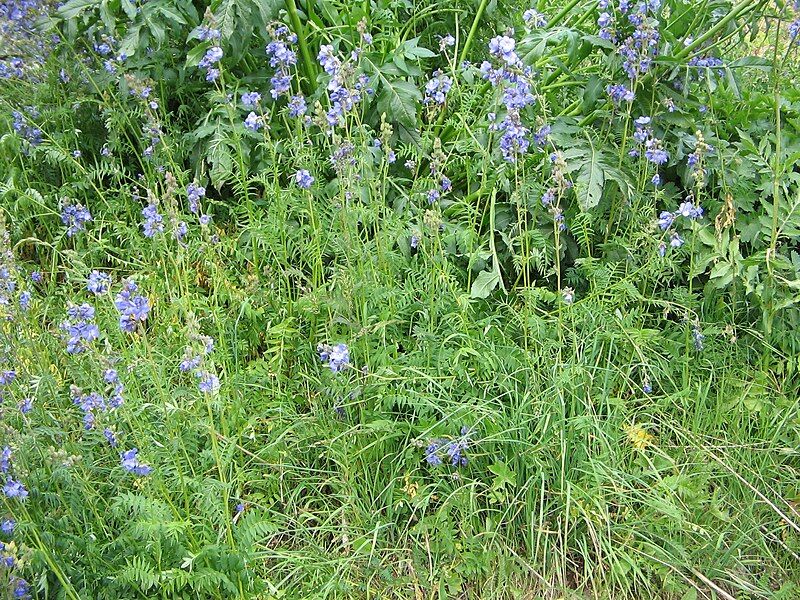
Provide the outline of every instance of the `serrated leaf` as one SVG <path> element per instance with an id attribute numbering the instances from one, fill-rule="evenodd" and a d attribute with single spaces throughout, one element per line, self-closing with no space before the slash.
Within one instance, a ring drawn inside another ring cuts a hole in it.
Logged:
<path id="1" fill-rule="evenodd" d="M 579 170 L 578 176 L 575 182 L 576 192 L 581 209 L 587 211 L 597 206 L 601 198 L 605 179 L 604 173 L 599 160 L 598 152 L 589 139 L 590 148 L 585 157 L 585 161 L 581 166 Z"/>

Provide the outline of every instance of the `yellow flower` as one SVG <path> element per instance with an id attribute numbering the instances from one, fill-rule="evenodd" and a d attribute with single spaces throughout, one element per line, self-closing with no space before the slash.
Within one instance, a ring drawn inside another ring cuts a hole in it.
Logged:
<path id="1" fill-rule="evenodd" d="M 648 446 L 653 444 L 655 438 L 642 427 L 640 425 L 632 424 L 625 426 L 624 430 L 625 430 L 628 440 L 635 449 L 642 450 Z"/>

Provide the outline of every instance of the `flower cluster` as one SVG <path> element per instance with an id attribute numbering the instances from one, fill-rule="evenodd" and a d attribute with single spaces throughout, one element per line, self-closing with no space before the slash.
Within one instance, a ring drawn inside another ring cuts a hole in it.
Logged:
<path id="1" fill-rule="evenodd" d="M 443 438 L 436 438 L 430 441 L 425 450 L 425 459 L 429 465 L 435 466 L 439 466 L 443 464 L 445 460 L 449 460 L 451 465 L 457 467 L 465 467 L 468 463 L 466 452 L 470 442 L 471 430 L 465 426 L 461 428 L 459 437 L 451 439 Z"/>
<path id="2" fill-rule="evenodd" d="M 19 566 L 14 542 L 0 542 L 0 568 L 9 572 L 9 580 L 12 586 L 12 596 L 16 598 L 28 598 L 29 584 L 23 579 L 10 573 Z M 10 447 L 6 446 L 0 452 L 0 471 L 3 475 L 3 492 L 6 498 L 23 500 L 28 497 L 28 492 L 24 485 L 10 476 L 12 451 Z M 0 521 L 0 533 L 4 537 L 11 537 L 15 533 L 16 523 L 14 519 L 9 517 Z"/>
<path id="3" fill-rule="evenodd" d="M 199 214 L 200 210 L 200 200 L 206 195 L 206 188 L 190 182 L 186 189 L 190 211 L 194 214 Z"/>
<path id="4" fill-rule="evenodd" d="M 60 328 L 66 332 L 67 336 L 66 349 L 69 354 L 78 354 L 85 351 L 90 343 L 99 338 L 99 329 L 94 321 L 95 315 L 95 309 L 90 305 L 86 303 L 79 305 L 70 304 L 67 309 L 67 319 L 61 323 Z"/>
<path id="5" fill-rule="evenodd" d="M 425 104 L 435 103 L 441 105 L 445 103 L 446 97 L 452 86 L 452 82 L 451 78 L 444 74 L 440 68 L 434 72 L 432 77 L 428 80 L 425 86 L 425 95 L 424 100 Z"/>
<path id="6" fill-rule="evenodd" d="M 633 135 L 634 140 L 640 144 L 644 149 L 644 154 L 647 160 L 659 166 L 669 162 L 669 154 L 663 147 L 663 142 L 654 136 L 651 127 L 650 129 L 651 118 L 646 116 L 641 116 L 635 120 L 635 131 Z M 633 149 L 628 153 L 632 156 L 639 156 L 639 150 Z"/>
<path id="7" fill-rule="evenodd" d="M 284 25 L 280 25 L 271 29 L 272 39 L 266 47 L 266 53 L 269 58 L 269 65 L 276 70 L 270 81 L 271 85 L 270 93 L 273 98 L 277 99 L 284 95 L 289 95 L 291 88 L 291 68 L 297 63 L 297 53 L 290 47 L 297 42 L 297 36 Z"/>
<path id="8" fill-rule="evenodd" d="M 299 169 L 295 174 L 295 183 L 302 189 L 310 189 L 314 182 L 314 178 L 309 171 L 304 169 Z"/>
<path id="9" fill-rule="evenodd" d="M 161 233 L 164 229 L 163 216 L 158 212 L 158 208 L 155 202 L 151 201 L 142 211 L 142 216 L 144 217 L 144 221 L 142 227 L 144 235 L 149 238 L 153 238 L 157 233 Z"/>
<path id="10" fill-rule="evenodd" d="M 61 216 L 62 223 L 68 227 L 66 233 L 68 237 L 72 237 L 78 233 L 84 231 L 87 223 L 93 220 L 88 208 L 78 203 L 74 204 L 66 200 L 63 202 Z"/>
<path id="11" fill-rule="evenodd" d="M 704 166 L 704 160 L 706 156 L 714 152 L 714 147 L 706 142 L 701 131 L 697 131 L 695 135 L 694 151 L 687 156 L 687 164 L 691 171 L 692 175 L 698 184 L 702 183 L 705 179 L 706 173 Z"/>
<path id="12" fill-rule="evenodd" d="M 610 0 L 599 0 L 598 8 L 602 11 L 598 18 L 599 36 L 614 43 L 617 47 L 617 51 L 623 60 L 622 68 L 632 82 L 650 70 L 657 55 L 661 37 L 659 31 L 660 24 L 656 17 L 661 7 L 661 0 L 643 0 L 636 2 L 629 0 L 619 0 L 615 8 Z"/>
<path id="13" fill-rule="evenodd" d="M 632 102 L 635 97 L 635 93 L 623 84 L 612 84 L 607 86 L 606 91 L 608 95 L 615 104 L 619 104 L 623 102 Z"/>
<path id="14" fill-rule="evenodd" d="M 198 380 L 198 387 L 201 392 L 206 393 L 213 393 L 219 390 L 220 384 L 219 378 L 210 370 L 203 368 L 203 364 L 204 358 L 210 354 L 214 349 L 214 342 L 213 338 L 203 335 L 192 336 L 191 343 L 184 349 L 184 356 L 179 366 L 180 371 L 186 373 L 191 372 Z"/>
<path id="15" fill-rule="evenodd" d="M 220 62 L 224 55 L 222 48 L 218 46 L 213 46 L 208 49 L 203 57 L 199 62 L 198 67 L 206 70 L 206 81 L 211 82 L 216 81 L 220 75 L 220 70 L 216 65 Z"/>
<path id="16" fill-rule="evenodd" d="M 373 90 L 369 87 L 369 78 L 363 74 L 357 74 L 354 62 L 358 59 L 360 54 L 358 50 L 353 51 L 351 57 L 352 61 L 342 61 L 336 56 L 332 45 L 322 45 L 317 59 L 330 79 L 327 85 L 331 107 L 325 112 L 324 119 L 325 124 L 330 131 L 343 123 L 346 114 L 354 110 L 363 98 L 363 93 L 371 94 Z"/>
<path id="17" fill-rule="evenodd" d="M 510 36 L 497 36 L 489 41 L 489 52 L 500 64 L 496 69 L 489 61 L 484 61 L 479 68 L 484 79 L 488 80 L 493 87 L 502 89 L 502 103 L 505 108 L 505 115 L 500 121 L 495 113 L 487 114 L 491 131 L 498 131 L 502 133 L 499 144 L 503 158 L 510 162 L 514 162 L 528 151 L 530 144 L 530 129 L 523 124 L 521 111 L 536 102 L 532 89 L 532 70 L 522 62 L 516 52 L 516 41 Z"/>
<path id="18" fill-rule="evenodd" d="M 120 313 L 119 324 L 121 330 L 130 333 L 136 330 L 137 324 L 146 320 L 150 310 L 150 304 L 148 299 L 144 296 L 134 294 L 139 290 L 137 285 L 133 280 L 129 279 L 124 282 L 122 290 L 118 294 L 115 299 L 115 306 Z"/>
<path id="19" fill-rule="evenodd" d="M 677 248 L 684 244 L 684 240 L 677 231 L 673 230 L 673 226 L 679 218 L 694 220 L 701 218 L 703 214 L 703 209 L 699 204 L 695 204 L 694 199 L 690 196 L 685 199 L 679 206 L 676 212 L 662 211 L 658 217 L 657 224 L 662 232 L 668 232 L 670 236 L 670 247 Z M 659 254 L 663 257 L 666 253 L 667 245 L 663 240 L 659 245 Z"/>
<path id="20" fill-rule="evenodd" d="M 121 458 L 121 466 L 127 471 L 139 476 L 148 476 L 152 471 L 152 467 L 141 462 L 138 458 L 138 448 L 132 448 L 132 449 L 125 451 L 120 454 Z"/>
<path id="21" fill-rule="evenodd" d="M 334 373 L 342 372 L 350 363 L 349 349 L 347 345 L 342 343 L 333 346 L 326 344 L 319 343 L 317 347 L 317 351 L 320 359 Z"/>
<path id="22" fill-rule="evenodd" d="M 119 381 L 118 376 L 115 370 L 111 369 L 106 371 L 105 383 L 112 385 L 109 396 L 106 398 L 101 393 L 95 392 L 91 392 L 84 394 L 81 389 L 74 386 L 71 387 L 71 396 L 73 403 L 83 411 L 83 420 L 85 429 L 88 430 L 94 429 L 98 414 L 105 413 L 117 409 L 124 403 L 124 399 L 122 395 L 124 388 L 123 384 Z"/>
<path id="23" fill-rule="evenodd" d="M 39 115 L 38 111 L 35 107 L 29 106 L 24 109 L 27 115 L 20 111 L 16 110 L 12 111 L 12 127 L 14 131 L 27 141 L 30 145 L 35 147 L 42 142 L 43 134 L 41 130 L 34 125 L 29 124 L 29 119 L 36 119 Z"/>
<path id="24" fill-rule="evenodd" d="M 94 269 L 87 278 L 87 290 L 96 295 L 101 295 L 108 291 L 111 285 L 111 277 L 107 274 Z"/>
<path id="25" fill-rule="evenodd" d="M 12 449 L 6 445 L 0 453 L 0 473 L 2 473 L 5 480 L 3 487 L 3 492 L 6 497 L 11 499 L 16 498 L 23 500 L 28 497 L 29 493 L 22 482 L 14 479 L 10 474 L 12 462 Z"/>

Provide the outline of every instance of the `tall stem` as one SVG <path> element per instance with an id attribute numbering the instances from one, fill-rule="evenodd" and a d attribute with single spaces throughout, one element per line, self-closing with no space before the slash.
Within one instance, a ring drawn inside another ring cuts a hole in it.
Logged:
<path id="1" fill-rule="evenodd" d="M 299 17 L 295 0 L 286 0 L 286 6 L 292 25 L 293 30 L 298 39 L 298 44 L 303 62 L 305 74 L 304 87 L 307 94 L 311 93 L 316 77 L 316 65 L 312 58 L 307 44 L 305 32 Z M 310 6 L 313 0 L 307 0 Z"/>

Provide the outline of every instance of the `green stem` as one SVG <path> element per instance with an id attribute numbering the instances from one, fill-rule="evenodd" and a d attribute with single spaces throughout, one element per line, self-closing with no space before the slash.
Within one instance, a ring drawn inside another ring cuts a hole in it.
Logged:
<path id="1" fill-rule="evenodd" d="M 755 0 L 743 0 L 737 5 L 724 17 L 720 21 L 674 56 L 675 59 L 680 60 L 684 59 L 690 55 L 694 50 L 702 46 L 707 40 L 712 38 L 725 28 L 730 22 L 738 18 L 744 14 L 759 7 L 764 4 L 765 0 L 753 1 Z"/>
<path id="2" fill-rule="evenodd" d="M 306 94 L 312 93 L 312 86 L 316 79 L 316 66 L 312 58 L 307 44 L 305 32 L 300 20 L 295 0 L 286 0 L 286 6 L 292 25 L 294 32 L 297 36 L 298 40 L 298 44 L 302 58 L 306 77 L 304 81 Z M 308 0 L 309 6 L 312 4 L 312 0 Z"/>

